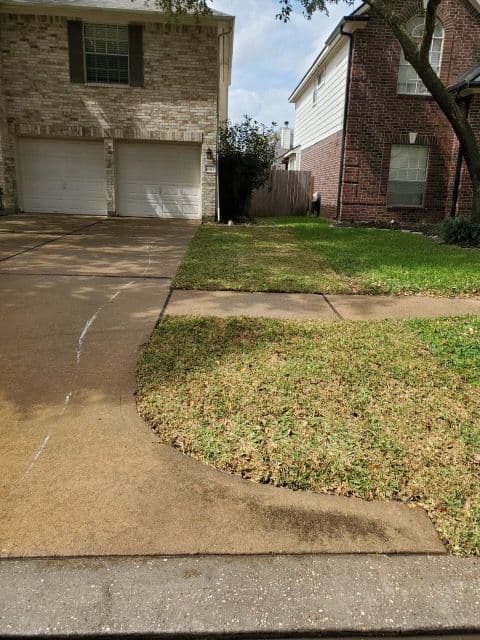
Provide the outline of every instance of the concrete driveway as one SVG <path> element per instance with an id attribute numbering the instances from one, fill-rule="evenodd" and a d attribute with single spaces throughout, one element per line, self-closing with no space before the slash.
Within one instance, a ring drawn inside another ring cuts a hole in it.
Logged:
<path id="1" fill-rule="evenodd" d="M 137 414 L 134 399 L 134 374 L 138 349 L 151 333 L 168 297 L 171 278 L 196 228 L 195 224 L 152 220 L 108 220 L 37 216 L 31 217 L 0 218 L 0 548 L 2 557 L 49 556 L 186 554 L 194 553 L 355 552 L 443 552 L 443 548 L 425 512 L 396 504 L 380 504 L 262 487 L 216 472 L 159 443 Z"/>

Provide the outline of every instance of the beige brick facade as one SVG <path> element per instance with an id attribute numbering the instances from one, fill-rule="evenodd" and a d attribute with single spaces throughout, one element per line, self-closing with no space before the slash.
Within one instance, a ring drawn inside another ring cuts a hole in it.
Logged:
<path id="1" fill-rule="evenodd" d="M 19 210 L 19 196 L 16 184 L 16 141 L 22 136 L 104 140 L 107 183 L 107 208 L 110 215 L 116 215 L 116 145 L 122 140 L 183 142 L 198 143 L 202 148 L 202 213 L 204 219 L 214 219 L 216 208 L 216 175 L 206 172 L 207 148 L 216 153 L 219 83 L 219 28 L 217 24 L 162 24 L 151 21 L 145 22 L 143 32 L 144 62 L 144 87 L 135 87 L 76 84 L 70 81 L 68 50 L 67 21 L 72 16 L 54 15 L 34 15 L 26 13 L 0 13 L 0 186 L 3 192 L 4 207 L 9 210 Z M 115 24 L 119 16 L 103 14 L 101 21 Z"/>

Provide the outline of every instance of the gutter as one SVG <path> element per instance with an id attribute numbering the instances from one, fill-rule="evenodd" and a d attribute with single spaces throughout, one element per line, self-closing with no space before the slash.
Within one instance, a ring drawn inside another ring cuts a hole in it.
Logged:
<path id="1" fill-rule="evenodd" d="M 340 30 L 340 34 L 349 38 L 349 52 L 347 72 L 347 82 L 345 99 L 344 116 L 340 165 L 337 204 L 336 220 L 339 221 L 341 216 L 341 199 L 344 180 L 344 166 L 346 147 L 346 141 L 348 121 L 348 113 L 350 93 L 352 72 L 353 46 L 353 34 L 344 31 L 342 23 Z"/>

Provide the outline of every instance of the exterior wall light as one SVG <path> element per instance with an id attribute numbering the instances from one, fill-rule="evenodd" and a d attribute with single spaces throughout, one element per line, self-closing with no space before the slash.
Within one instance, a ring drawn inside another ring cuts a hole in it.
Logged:
<path id="1" fill-rule="evenodd" d="M 409 135 L 409 140 L 412 145 L 416 143 L 418 135 L 418 133 L 414 132 L 410 132 Z"/>
<path id="2" fill-rule="evenodd" d="M 213 152 L 211 148 L 208 148 L 206 152 L 206 156 L 207 160 L 212 161 L 214 160 L 214 156 Z"/>

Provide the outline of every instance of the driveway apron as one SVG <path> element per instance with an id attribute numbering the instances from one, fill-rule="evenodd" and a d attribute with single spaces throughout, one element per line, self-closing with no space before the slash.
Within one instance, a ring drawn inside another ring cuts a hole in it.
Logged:
<path id="1" fill-rule="evenodd" d="M 5 557 L 135 555 L 220 553 L 403 552 L 443 553 L 444 549 L 424 511 L 397 504 L 375 503 L 270 488 L 243 481 L 200 464 L 161 443 L 138 416 L 135 405 L 135 367 L 139 347 L 147 340 L 168 300 L 171 280 L 197 226 L 189 222 L 18 216 L 0 219 L 0 319 L 1 325 L 0 386 L 0 554 Z"/>

